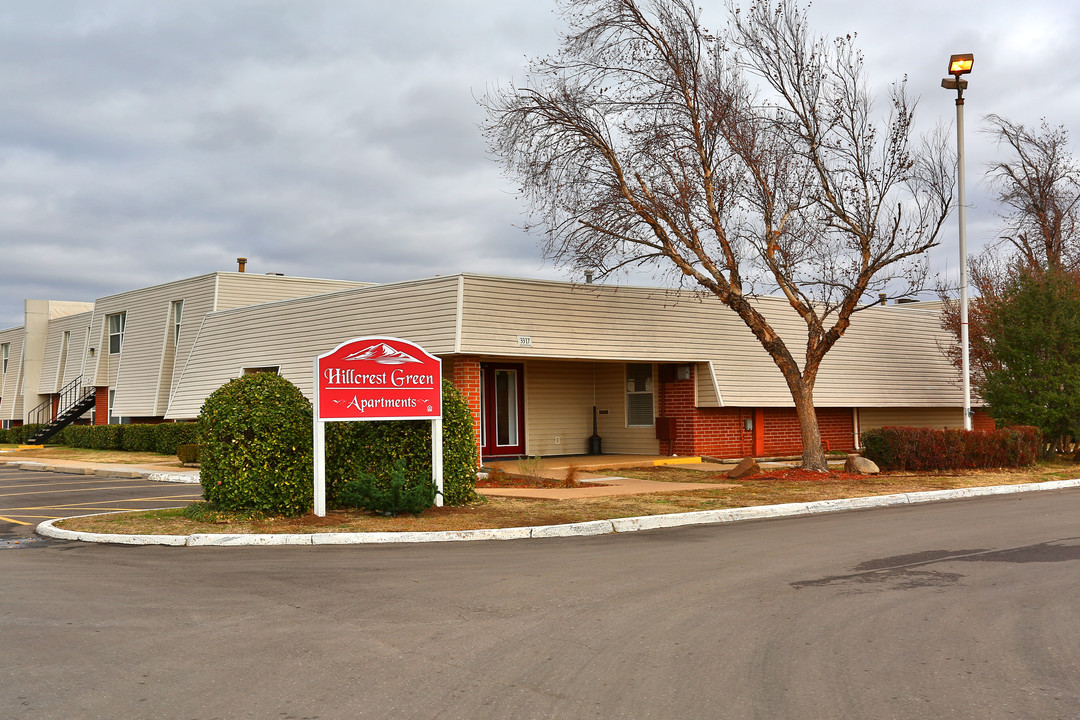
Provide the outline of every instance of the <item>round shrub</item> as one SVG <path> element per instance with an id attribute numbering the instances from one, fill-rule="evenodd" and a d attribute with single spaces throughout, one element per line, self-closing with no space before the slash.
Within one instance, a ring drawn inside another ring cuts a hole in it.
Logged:
<path id="1" fill-rule="evenodd" d="M 201 483 L 205 500 L 223 509 L 264 512 L 272 514 L 297 515 L 309 511 L 313 501 L 312 426 L 312 405 L 295 386 L 283 377 L 272 373 L 256 373 L 238 378 L 224 385 L 209 396 L 202 407 L 198 421 L 198 440 Z"/>
<path id="2" fill-rule="evenodd" d="M 398 461 L 404 461 L 404 470 L 408 477 L 406 488 L 432 482 L 431 459 L 431 420 L 414 421 L 348 422 L 326 423 L 326 490 L 329 503 L 340 504 L 339 492 L 346 484 L 362 475 L 373 476 L 384 489 L 391 488 L 391 472 Z M 444 379 L 442 384 L 444 505 L 461 505 L 476 499 L 475 485 L 478 463 L 472 417 L 465 399 L 454 383 Z"/>

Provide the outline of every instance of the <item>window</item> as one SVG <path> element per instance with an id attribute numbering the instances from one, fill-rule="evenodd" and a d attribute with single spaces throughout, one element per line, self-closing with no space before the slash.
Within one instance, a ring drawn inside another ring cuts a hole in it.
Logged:
<path id="1" fill-rule="evenodd" d="M 174 346 L 178 343 L 180 331 L 184 300 L 177 300 L 172 303 L 172 320 L 174 328 Z"/>
<path id="2" fill-rule="evenodd" d="M 628 427 L 652 427 L 654 423 L 654 404 L 652 364 L 627 364 L 626 369 L 627 382 L 626 389 L 626 422 Z"/>
<path id="3" fill-rule="evenodd" d="M 0 356 L 2 356 L 2 374 L 6 374 L 8 369 L 10 345 L 10 343 L 0 344 Z"/>
<path id="4" fill-rule="evenodd" d="M 121 352 L 126 321 L 126 312 L 119 313 L 107 316 L 109 335 L 109 354 L 117 354 Z"/>

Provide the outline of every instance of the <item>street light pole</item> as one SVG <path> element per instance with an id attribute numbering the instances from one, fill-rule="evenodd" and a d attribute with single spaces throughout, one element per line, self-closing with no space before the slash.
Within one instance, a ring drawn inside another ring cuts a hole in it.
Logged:
<path id="1" fill-rule="evenodd" d="M 956 89 L 957 137 L 957 171 L 960 271 L 961 314 L 961 338 L 964 429 L 971 431 L 973 426 L 971 404 L 969 344 L 968 295 L 968 267 L 966 247 L 966 197 L 964 155 L 964 103 L 963 92 L 968 83 L 960 77 L 970 72 L 973 65 L 973 54 L 951 55 L 948 72 L 954 77 L 942 79 L 942 88 Z"/>

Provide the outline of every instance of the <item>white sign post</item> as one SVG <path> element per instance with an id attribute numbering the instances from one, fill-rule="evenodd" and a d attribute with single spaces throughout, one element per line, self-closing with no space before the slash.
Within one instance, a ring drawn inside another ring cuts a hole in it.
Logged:
<path id="1" fill-rule="evenodd" d="M 442 390 L 441 361 L 413 343 L 393 337 L 363 337 L 346 342 L 314 360 L 314 405 L 313 444 L 314 466 L 314 513 L 322 518 L 326 513 L 325 478 L 325 422 L 430 419 L 432 423 L 432 474 L 436 489 L 435 506 L 443 507 Z"/>

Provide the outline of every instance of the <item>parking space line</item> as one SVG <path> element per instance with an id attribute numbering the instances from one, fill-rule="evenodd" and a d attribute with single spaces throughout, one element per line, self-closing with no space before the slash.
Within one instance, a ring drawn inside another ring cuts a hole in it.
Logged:
<path id="1" fill-rule="evenodd" d="M 24 522 L 11 518 L 4 516 L 0 516 L 0 521 L 3 521 L 19 525 L 25 525 L 25 526 L 38 524 L 36 523 Z M 48 517 L 44 519 L 58 519 L 56 518 Z M 38 517 L 36 516 L 22 516 L 25 517 Z"/>
<path id="2" fill-rule="evenodd" d="M 59 490 L 38 490 L 32 491 L 0 494 L 0 498 L 39 494 L 56 494 L 67 493 L 86 492 L 86 488 L 79 489 Z M 92 488 L 95 490 L 111 490 L 130 489 L 130 488 L 116 486 L 118 487 L 100 487 Z"/>
<path id="3" fill-rule="evenodd" d="M 10 487 L 15 488 L 19 488 L 29 486 L 36 486 L 45 483 L 51 486 L 82 485 L 93 484 L 99 482 L 124 482 L 131 483 L 145 481 L 145 478 L 118 478 L 103 476 L 82 476 L 87 479 L 70 481 L 55 481 L 42 478 L 27 478 L 25 482 L 8 484 L 4 483 L 0 483 L 0 491 Z"/>

